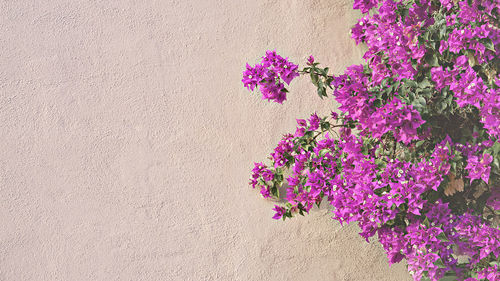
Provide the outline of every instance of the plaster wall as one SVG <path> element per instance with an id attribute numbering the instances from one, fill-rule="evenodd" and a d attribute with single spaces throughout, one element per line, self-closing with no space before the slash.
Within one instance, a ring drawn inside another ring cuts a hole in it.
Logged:
<path id="1" fill-rule="evenodd" d="M 300 280 L 368 280 L 410 280 L 403 263 L 390 267 L 378 243 L 366 244 L 353 226 L 342 228 L 331 219 L 327 209 L 316 209 L 308 216 L 284 222 L 271 220 L 273 202 L 264 200 L 247 185 L 253 161 L 263 161 L 283 134 L 294 130 L 295 118 L 307 117 L 311 112 L 326 113 L 335 108 L 331 100 L 319 100 L 306 79 L 292 83 L 289 99 L 284 105 L 270 104 L 244 89 L 240 81 L 245 62 L 255 63 L 265 50 L 274 48 L 295 62 L 303 63 L 309 53 L 338 73 L 350 64 L 360 62 L 362 50 L 350 40 L 348 31 L 357 16 L 349 0 L 183 0 L 123 0 L 119 1 L 47 0 L 0 1 L 0 280 L 256 280 L 261 281 Z"/>

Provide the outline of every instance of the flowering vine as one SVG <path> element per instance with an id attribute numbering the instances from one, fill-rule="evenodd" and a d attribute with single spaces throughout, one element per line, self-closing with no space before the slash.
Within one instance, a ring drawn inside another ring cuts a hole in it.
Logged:
<path id="1" fill-rule="evenodd" d="M 353 5 L 364 14 L 350 32 L 356 44 L 366 44 L 365 64 L 349 66 L 344 74 L 332 75 L 310 56 L 302 69 L 274 51 L 267 51 L 261 62 L 253 67 L 247 64 L 242 81 L 249 90 L 259 90 L 264 99 L 280 103 L 285 102 L 288 91 L 284 86 L 300 75 L 309 76 L 320 97 L 333 97 L 339 105 L 338 111 L 323 117 L 313 114 L 307 119 L 298 119 L 296 132 L 285 135 L 271 154 L 271 164 L 255 163 L 250 183 L 265 197 L 283 197 L 287 203 L 274 206 L 274 219 L 284 219 L 305 214 L 325 200 L 332 206 L 334 218 L 342 224 L 357 222 L 361 230 L 360 235 L 367 240 L 376 235 L 386 252 L 391 264 L 405 260 L 413 280 L 500 280 L 499 266 L 500 256 L 500 2 L 496 0 L 355 0 Z M 286 187 L 286 194 L 279 193 Z"/>

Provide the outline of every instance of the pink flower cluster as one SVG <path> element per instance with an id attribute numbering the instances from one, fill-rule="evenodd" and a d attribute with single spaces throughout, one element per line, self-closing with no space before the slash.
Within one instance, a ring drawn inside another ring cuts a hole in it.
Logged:
<path id="1" fill-rule="evenodd" d="M 425 121 L 421 117 L 419 112 L 410 105 L 404 104 L 397 96 L 379 108 L 376 107 L 370 91 L 368 91 L 369 85 L 369 76 L 364 73 L 363 66 L 359 65 L 355 65 L 350 67 L 346 70 L 345 74 L 335 77 L 334 84 L 335 88 L 334 95 L 338 103 L 340 104 L 339 109 L 351 118 L 358 121 L 358 128 L 364 135 L 370 132 L 373 137 L 379 139 L 387 133 L 392 132 L 397 140 L 407 144 L 414 140 L 419 140 L 417 130 Z"/>
<path id="2" fill-rule="evenodd" d="M 256 87 L 261 91 L 263 100 L 264 99 L 282 104 L 281 103 L 286 100 L 286 95 L 287 91 L 283 83 L 289 84 L 295 77 L 299 76 L 298 70 L 298 66 L 288 61 L 288 58 L 284 58 L 277 54 L 276 51 L 267 51 L 260 64 L 257 64 L 253 67 L 248 64 L 246 65 L 246 69 L 243 73 L 243 77 L 242 81 L 245 87 L 253 91 Z"/>
<path id="3" fill-rule="evenodd" d="M 271 156 L 275 168 L 268 169 L 260 163 L 255 163 L 253 181 L 263 183 L 261 193 L 266 197 L 272 195 L 271 189 L 276 182 L 270 183 L 281 168 L 288 167 L 293 172 L 286 180 L 288 187 L 286 193 L 286 207 L 276 205 L 274 219 L 290 217 L 297 212 L 308 212 L 325 198 L 334 208 L 332 217 L 342 224 L 346 223 L 357 222 L 362 230 L 360 234 L 367 240 L 376 234 L 387 253 L 390 263 L 396 263 L 406 258 L 410 272 L 417 281 L 425 275 L 433 280 L 440 280 L 448 270 L 459 273 L 464 270 L 458 267 L 457 253 L 451 246 L 457 245 L 459 253 L 472 258 L 469 265 L 471 269 L 491 254 L 498 259 L 500 255 L 500 230 L 481 221 L 479 217 L 470 214 L 458 215 L 452 213 L 447 202 L 426 200 L 426 195 L 439 190 L 444 178 L 451 170 L 450 162 L 457 154 L 468 155 L 473 159 L 477 149 L 453 143 L 448 136 L 435 146 L 428 158 L 423 158 L 416 162 L 395 159 L 388 156 L 380 158 L 374 157 L 376 151 L 381 146 L 374 146 L 367 150 L 369 138 L 358 137 L 352 134 L 350 129 L 343 126 L 340 132 L 340 140 L 332 138 L 328 131 L 321 140 L 313 138 L 326 119 L 313 114 L 308 120 L 298 119 L 296 133 L 292 135 L 285 135 Z M 479 170 L 489 166 L 490 155 L 485 155 L 479 161 L 469 160 L 471 168 L 468 176 L 475 177 Z M 487 268 L 483 268 L 484 274 L 497 276 Z M 335 113 L 333 120 L 338 121 Z"/>

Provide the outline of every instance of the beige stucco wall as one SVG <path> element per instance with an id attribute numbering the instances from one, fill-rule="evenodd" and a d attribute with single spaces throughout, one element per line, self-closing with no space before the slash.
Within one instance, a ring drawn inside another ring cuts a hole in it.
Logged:
<path id="1" fill-rule="evenodd" d="M 352 2 L 345 0 L 155 0 L 88 1 L 76 0 L 0 0 L 0 280 L 256 280 L 261 281 L 300 280 L 409 280 L 403 263 L 389 267 L 379 244 L 366 244 L 353 227 L 342 228 L 330 218 L 327 209 L 316 210 L 309 216 L 283 222 L 271 220 L 273 202 L 264 200 L 247 185 L 253 161 L 264 160 L 282 134 L 294 130 L 295 118 L 304 117 L 314 111 L 325 112 L 334 107 L 333 102 L 319 100 L 306 79 L 292 83 L 289 100 L 282 106 L 265 102 L 243 89 L 240 80 L 245 61 L 255 63 L 267 48 L 274 48 L 296 62 L 303 62 L 307 55 L 313 54 L 337 73 L 351 63 L 360 62 L 361 51 L 349 38 L 348 29 L 357 15 L 351 10 Z"/>

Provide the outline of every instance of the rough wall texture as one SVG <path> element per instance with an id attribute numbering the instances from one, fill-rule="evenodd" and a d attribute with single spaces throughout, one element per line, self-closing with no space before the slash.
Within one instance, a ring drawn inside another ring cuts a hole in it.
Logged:
<path id="1" fill-rule="evenodd" d="M 345 0 L 126 0 L 120 1 L 44 0 L 22 1 L 0 0 L 0 280 L 346 280 L 409 280 L 403 263 L 389 267 L 378 243 L 366 244 L 353 227 L 342 228 L 330 218 L 327 209 L 315 210 L 310 216 L 280 223 L 271 219 L 273 202 L 264 200 L 246 184 L 253 161 L 263 160 L 282 134 L 294 130 L 295 118 L 305 117 L 313 111 L 326 112 L 335 106 L 330 102 L 319 100 L 306 80 L 293 83 L 289 100 L 282 106 L 267 103 L 243 89 L 240 80 L 244 64 L 247 60 L 253 63 L 270 47 L 299 63 L 309 54 L 313 54 L 337 73 L 350 64 L 360 61 L 361 51 L 349 38 L 348 29 L 358 15 L 351 10 L 352 2 Z"/>

